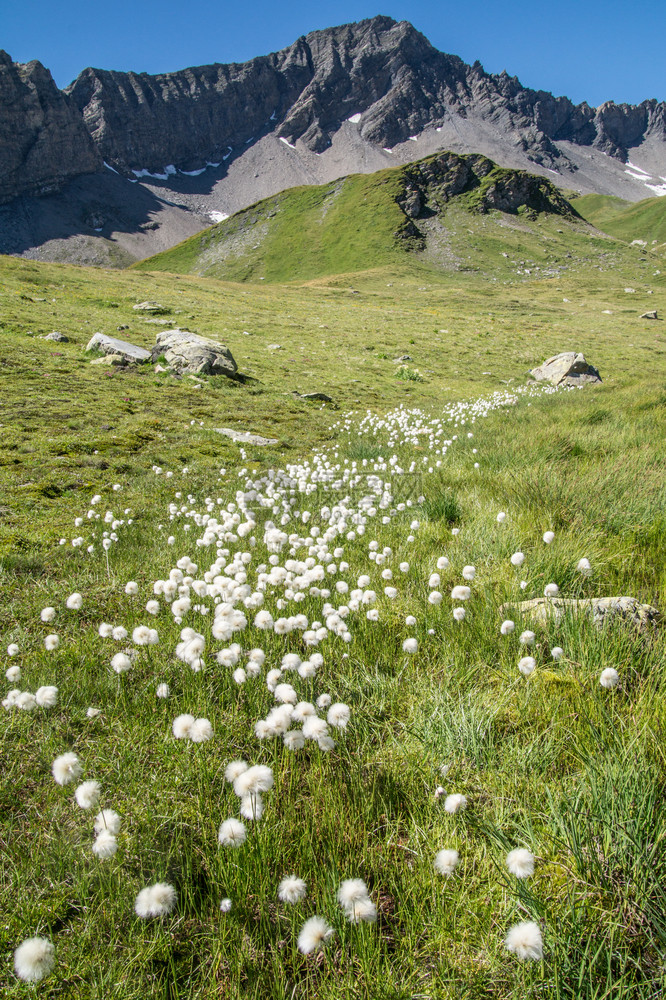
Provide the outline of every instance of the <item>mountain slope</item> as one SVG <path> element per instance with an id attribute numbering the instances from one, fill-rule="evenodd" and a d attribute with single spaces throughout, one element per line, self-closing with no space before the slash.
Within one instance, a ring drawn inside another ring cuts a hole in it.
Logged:
<path id="1" fill-rule="evenodd" d="M 504 215 L 517 217 L 513 228 L 524 242 L 529 221 L 548 215 L 574 223 L 579 219 L 575 211 L 550 182 L 528 173 L 501 168 L 483 156 L 442 153 L 406 166 L 367 175 L 353 175 L 327 185 L 295 188 L 260 202 L 175 247 L 135 265 L 143 270 L 163 270 L 237 280 L 259 279 L 272 281 L 307 280 L 327 275 L 355 272 L 390 264 L 427 263 L 450 268 L 462 264 L 452 246 L 462 225 L 475 225 L 489 213 L 502 241 L 512 243 Z M 442 254 L 442 237 L 449 241 L 449 254 Z"/>
<path id="2" fill-rule="evenodd" d="M 582 216 L 599 229 L 619 239 L 628 241 L 641 240 L 649 244 L 666 242 L 666 200 L 658 197 L 645 199 L 635 203 L 630 203 L 618 198 L 599 195 L 587 195 L 573 200 L 574 207 Z"/>
<path id="3" fill-rule="evenodd" d="M 156 75 L 85 69 L 66 91 L 59 91 L 39 62 L 22 66 L 0 53 L 0 204 L 0 252 L 43 258 L 109 264 L 150 254 L 215 220 L 295 185 L 326 183 L 355 172 L 368 173 L 448 149 L 460 153 L 481 153 L 506 167 L 540 173 L 565 189 L 618 196 L 633 201 L 666 188 L 666 105 L 650 99 L 636 106 L 606 103 L 597 108 L 523 87 L 514 76 L 492 74 L 435 49 L 410 23 L 381 17 L 310 33 L 280 51 L 239 64 L 216 64 Z M 118 187 L 124 187 L 127 210 L 119 211 Z"/>

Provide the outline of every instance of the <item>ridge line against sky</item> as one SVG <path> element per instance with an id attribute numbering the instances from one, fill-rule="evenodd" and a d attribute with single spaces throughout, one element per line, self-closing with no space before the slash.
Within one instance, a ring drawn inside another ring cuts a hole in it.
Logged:
<path id="1" fill-rule="evenodd" d="M 489 73 L 505 70 L 525 86 L 596 106 L 605 101 L 636 104 L 648 99 L 666 100 L 662 50 L 666 27 L 666 5 L 642 5 L 624 0 L 562 0 L 557 4 L 534 0 L 475 0 L 467 5 L 431 0 L 381 3 L 362 0 L 322 1 L 317 6 L 298 0 L 279 5 L 258 0 L 250 7 L 211 0 L 197 0 L 188 6 L 177 0 L 115 0 L 115 4 L 93 8 L 87 0 L 23 0 L 4 10 L 0 44 L 17 63 L 38 59 L 51 71 L 57 85 L 64 88 L 86 67 L 159 73 L 216 62 L 242 62 L 286 47 L 311 31 L 384 14 L 398 20 L 408 20 L 437 48 L 471 63 L 478 59 Z"/>

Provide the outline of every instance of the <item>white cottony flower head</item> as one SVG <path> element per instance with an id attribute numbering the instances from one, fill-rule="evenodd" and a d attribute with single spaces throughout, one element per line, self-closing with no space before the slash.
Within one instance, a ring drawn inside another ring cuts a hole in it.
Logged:
<path id="1" fill-rule="evenodd" d="M 232 907 L 232 903 L 231 899 L 227 898 L 223 898 L 220 903 L 219 908 L 222 913 L 227 913 L 231 911 Z"/>
<path id="2" fill-rule="evenodd" d="M 328 724 L 336 728 L 345 729 L 348 723 L 350 718 L 350 707 L 343 703 L 335 703 L 328 708 L 327 717 Z"/>
<path id="3" fill-rule="evenodd" d="M 179 739 L 184 739 L 189 737 L 191 728 L 196 719 L 190 714 L 186 713 L 178 716 L 174 719 L 172 726 L 173 735 Z"/>
<path id="4" fill-rule="evenodd" d="M 451 849 L 443 849 L 438 852 L 434 860 L 434 867 L 435 871 L 442 875 L 449 876 L 452 874 L 459 863 L 459 855 L 458 851 Z"/>
<path id="5" fill-rule="evenodd" d="M 618 672 L 614 668 L 610 667 L 603 670 L 600 676 L 600 682 L 601 686 L 607 689 L 615 688 L 619 683 L 620 678 Z"/>
<path id="6" fill-rule="evenodd" d="M 557 584 L 553 583 L 546 584 L 544 591 L 544 596 L 548 598 L 553 598 L 558 596 L 559 592 L 559 588 Z"/>
<path id="7" fill-rule="evenodd" d="M 553 659 L 557 661 L 561 659 L 564 655 L 564 651 L 562 647 L 556 646 L 551 649 L 551 655 Z"/>
<path id="8" fill-rule="evenodd" d="M 7 654 L 11 657 L 18 655 L 19 651 L 19 646 L 15 643 L 10 643 L 7 648 Z"/>
<path id="9" fill-rule="evenodd" d="M 66 608 L 74 610 L 78 610 L 82 607 L 83 601 L 82 595 L 79 593 L 72 593 L 66 600 Z"/>
<path id="10" fill-rule="evenodd" d="M 507 854 L 506 861 L 507 866 L 510 872 L 520 879 L 533 876 L 535 859 L 533 854 L 529 850 L 522 848 L 516 848 Z"/>
<path id="11" fill-rule="evenodd" d="M 549 530 L 544 533 L 543 538 L 544 543 L 548 544 L 552 543 L 555 536 L 554 532 Z"/>
<path id="12" fill-rule="evenodd" d="M 471 591 L 470 587 L 463 585 L 455 585 L 451 591 L 451 599 L 456 600 L 468 600 L 471 595 Z"/>
<path id="13" fill-rule="evenodd" d="M 283 741 L 288 750 L 294 751 L 302 749 L 305 743 L 305 738 L 301 730 L 291 730 L 283 735 Z"/>
<path id="14" fill-rule="evenodd" d="M 434 590 L 429 593 L 428 599 L 429 603 L 435 606 L 441 604 L 443 597 L 442 593 L 436 590 Z"/>
<path id="15" fill-rule="evenodd" d="M 536 636 L 534 632 L 530 630 L 525 630 L 520 634 L 519 639 L 519 643 L 530 646 L 534 645 Z"/>
<path id="16" fill-rule="evenodd" d="M 52 651 L 58 648 L 59 644 L 59 636 L 56 634 L 50 634 L 45 637 L 44 642 L 45 649 L 48 651 Z"/>
<path id="17" fill-rule="evenodd" d="M 446 812 L 453 814 L 465 809 L 467 806 L 467 800 L 466 796 L 460 793 L 454 793 L 447 796 L 444 803 L 444 808 Z"/>
<path id="18" fill-rule="evenodd" d="M 104 809 L 95 817 L 94 826 L 95 833 L 98 835 L 105 831 L 114 835 L 114 836 L 119 832 L 121 824 L 121 818 L 115 810 L 109 809 Z"/>
<path id="19" fill-rule="evenodd" d="M 17 665 L 8 668 L 5 674 L 6 679 L 11 683 L 16 683 L 20 680 L 21 676 L 21 668 Z"/>
<path id="20" fill-rule="evenodd" d="M 125 586 L 125 594 L 131 596 L 135 596 L 138 592 L 138 584 L 133 581 L 128 581 Z"/>
<path id="21" fill-rule="evenodd" d="M 584 576 L 588 576 L 592 575 L 592 567 L 589 560 L 585 556 L 578 561 L 576 569 L 580 573 Z"/>
<path id="22" fill-rule="evenodd" d="M 101 787 L 99 782 L 95 780 L 88 780 L 79 785 L 75 791 L 75 798 L 78 805 L 83 809 L 90 809 L 95 807 L 98 803 L 101 792 Z"/>
<path id="23" fill-rule="evenodd" d="M 306 895 L 306 881 L 293 875 L 284 878 L 280 883 L 278 889 L 278 898 L 282 901 L 293 905 L 302 901 Z"/>
<path id="24" fill-rule="evenodd" d="M 51 708 L 56 705 L 58 697 L 58 687 L 51 685 L 39 687 L 35 694 L 35 700 L 38 707 Z"/>
<path id="25" fill-rule="evenodd" d="M 260 794 L 251 794 L 241 798 L 240 809 L 241 815 L 246 819 L 253 821 L 258 821 L 263 815 L 264 806 L 262 798 Z"/>
<path id="26" fill-rule="evenodd" d="M 105 830 L 99 834 L 93 844 L 92 851 L 100 860 L 105 860 L 115 855 L 117 851 L 118 847 L 117 841 L 115 835 L 110 832 Z"/>
<path id="27" fill-rule="evenodd" d="M 466 610 L 462 607 L 457 607 L 453 609 L 452 614 L 455 620 L 459 622 L 463 621 L 466 615 Z"/>
<path id="28" fill-rule="evenodd" d="M 50 974 L 55 965 L 55 950 L 53 944 L 48 940 L 42 937 L 33 937 L 24 941 L 14 952 L 14 967 L 17 977 L 25 982 L 36 982 L 40 981 Z"/>
<path id="29" fill-rule="evenodd" d="M 156 691 L 156 696 L 161 699 L 165 699 L 169 697 L 170 691 L 169 685 L 165 683 L 162 683 L 157 686 Z"/>
<path id="30" fill-rule="evenodd" d="M 512 926 L 506 936 L 505 943 L 507 950 L 513 953 L 521 960 L 541 960 L 543 956 L 543 945 L 541 932 L 537 923 L 533 921 L 525 921 Z"/>
<path id="31" fill-rule="evenodd" d="M 511 620 L 506 620 L 501 623 L 500 629 L 500 634 L 505 635 L 511 634 L 515 628 L 515 623 Z"/>
<path id="32" fill-rule="evenodd" d="M 347 908 L 368 897 L 368 890 L 364 881 L 360 878 L 344 880 L 339 886 L 337 894 L 338 901 L 343 908 Z"/>
<path id="33" fill-rule="evenodd" d="M 42 622 L 46 623 L 50 623 L 55 617 L 56 613 L 55 608 L 49 606 L 43 608 L 40 613 L 40 617 Z"/>
<path id="34" fill-rule="evenodd" d="M 408 638 L 404 640 L 402 647 L 403 652 L 410 654 L 416 653 L 418 649 L 418 643 L 417 639 L 413 638 Z"/>
<path id="35" fill-rule="evenodd" d="M 225 769 L 225 778 L 227 782 L 232 783 L 242 774 L 248 770 L 248 764 L 242 760 L 234 760 L 227 765 Z"/>
<path id="36" fill-rule="evenodd" d="M 450 566 L 450 561 L 446 556 L 442 556 L 438 558 L 436 565 L 438 570 L 447 570 Z"/>
<path id="37" fill-rule="evenodd" d="M 496 519 L 497 523 L 501 524 L 505 522 L 507 516 L 505 512 L 499 512 L 497 515 Z"/>
<path id="38" fill-rule="evenodd" d="M 52 773 L 55 780 L 59 785 L 65 785 L 79 778 L 82 772 L 82 768 L 76 754 L 70 752 L 59 756 L 52 762 Z"/>
<path id="39" fill-rule="evenodd" d="M 324 693 L 317 698 L 316 703 L 317 707 L 321 709 L 328 708 L 331 704 L 332 700 L 330 694 Z"/>
<path id="40" fill-rule="evenodd" d="M 119 652 L 114 655 L 111 660 L 111 665 L 114 671 L 119 674 L 125 673 L 131 669 L 132 662 L 129 656 L 125 653 Z"/>
<path id="41" fill-rule="evenodd" d="M 222 822 L 218 832 L 218 841 L 222 846 L 239 847 L 245 842 L 247 834 L 245 825 L 240 821 L 232 817 Z"/>
<path id="42" fill-rule="evenodd" d="M 334 933 L 333 928 L 322 918 L 318 916 L 314 916 L 305 922 L 298 936 L 298 948 L 304 954 L 308 954 L 322 949 L 325 943 Z"/>
<path id="43" fill-rule="evenodd" d="M 520 567 L 523 563 L 525 559 L 524 554 L 520 551 L 514 552 L 510 558 L 512 565 L 516 567 Z"/>
<path id="44" fill-rule="evenodd" d="M 209 720 L 205 718 L 194 719 L 190 727 L 188 735 L 191 740 L 196 743 L 200 743 L 212 739 L 213 735 L 213 731 L 212 726 Z"/>
<path id="45" fill-rule="evenodd" d="M 162 917 L 172 912 L 177 902 L 177 894 L 174 887 L 166 883 L 157 883 L 141 890 L 135 899 L 135 913 L 142 919 Z"/>
<path id="46" fill-rule="evenodd" d="M 521 658 L 518 663 L 518 668 L 525 676 L 529 676 L 534 670 L 536 666 L 536 661 L 534 657 L 530 656 L 526 656 Z"/>
<path id="47" fill-rule="evenodd" d="M 462 574 L 463 578 L 469 581 L 474 580 L 476 573 L 476 568 L 472 565 L 467 565 L 463 567 Z"/>

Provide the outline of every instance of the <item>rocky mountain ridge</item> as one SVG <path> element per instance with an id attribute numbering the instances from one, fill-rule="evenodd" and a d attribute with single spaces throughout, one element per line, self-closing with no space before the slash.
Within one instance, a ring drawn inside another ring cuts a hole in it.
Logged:
<path id="1" fill-rule="evenodd" d="M 40 63 L 14 64 L 6 53 L 0 53 L 0 204 L 28 198 L 0 216 L 0 252 L 21 252 L 49 241 L 40 212 L 29 199 L 63 190 L 63 198 L 45 201 L 57 207 L 54 235 L 82 240 L 117 238 L 134 257 L 139 242 L 148 254 L 158 249 L 156 233 L 168 216 L 169 241 L 280 190 L 301 183 L 319 183 L 354 172 L 369 172 L 392 164 L 410 162 L 442 149 L 481 153 L 506 166 L 542 173 L 564 188 L 615 194 L 635 201 L 666 189 L 666 104 L 649 99 L 636 106 L 606 103 L 597 108 L 523 87 L 515 76 L 488 74 L 478 62 L 470 66 L 457 57 L 440 52 L 408 22 L 380 17 L 310 33 L 281 51 L 238 64 L 204 66 L 155 75 L 87 69 L 63 92 Z M 117 219 L 120 183 L 144 189 L 145 198 L 128 192 L 127 203 L 138 207 Z M 69 229 L 61 219 L 74 219 Z M 88 192 L 84 207 L 80 190 Z"/>

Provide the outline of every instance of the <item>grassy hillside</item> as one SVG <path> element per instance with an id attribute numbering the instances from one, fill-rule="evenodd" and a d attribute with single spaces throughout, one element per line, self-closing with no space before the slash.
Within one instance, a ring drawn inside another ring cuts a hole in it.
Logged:
<path id="1" fill-rule="evenodd" d="M 195 274 L 235 281 L 298 281 L 385 266 L 456 269 L 499 265 L 497 258 L 486 260 L 486 255 L 505 251 L 543 256 L 541 245 L 545 240 L 553 265 L 569 251 L 571 240 L 582 247 L 588 232 L 550 182 L 520 172 L 500 168 L 485 158 L 441 153 L 410 165 L 384 170 L 371 175 L 353 175 L 326 185 L 298 187 L 264 200 L 165 252 L 134 265 L 139 270 Z M 482 258 L 474 259 L 469 253 L 470 233 L 483 243 Z M 494 205 L 515 206 L 510 213 L 493 210 Z"/>
<path id="2" fill-rule="evenodd" d="M 666 243 L 666 199 L 659 197 L 648 198 L 638 202 L 627 202 L 615 197 L 593 194 L 589 194 L 571 200 L 572 204 L 585 219 L 599 229 L 617 238 L 630 242 L 637 239 L 646 241 L 649 245 L 656 244 L 660 246 Z"/>
<path id="3" fill-rule="evenodd" d="M 27 995 L 14 969 L 14 949 L 35 934 L 52 943 L 56 961 L 36 989 L 47 1000 L 237 1000 L 405 1000 L 418 996 L 449 1000 L 651 1000 L 663 992 L 666 963 L 664 688 L 666 653 L 664 627 L 642 633 L 618 621 L 601 630 L 574 616 L 540 627 L 506 604 L 541 596 L 551 582 L 567 597 L 627 594 L 663 609 L 665 600 L 666 339 L 659 324 L 638 319 L 646 308 L 664 309 L 666 282 L 653 258 L 566 220 L 473 214 L 460 202 L 447 204 L 442 231 L 422 249 L 363 269 L 284 285 L 132 270 L 124 274 L 0 258 L 3 391 L 0 400 L 0 647 L 3 651 L 3 698 L 20 689 L 25 707 L 0 708 L 0 911 L 0 994 L 12 999 Z M 132 308 L 146 298 L 162 303 L 165 322 L 219 338 L 254 381 L 244 385 L 221 378 L 176 379 L 149 366 L 124 371 L 90 364 L 82 349 L 96 329 L 151 347 L 157 329 Z M 564 348 L 583 350 L 605 380 L 597 387 L 558 393 L 525 392 L 528 368 Z M 299 750 L 257 725 L 279 703 L 271 669 L 302 704 L 290 729 L 304 729 L 301 713 L 315 711 L 335 744 L 308 738 Z M 237 759 L 272 769 L 258 821 L 224 778 L 228 763 Z M 158 918 L 137 915 L 137 895 L 159 881 L 174 887 L 175 906 Z M 94 821 L 100 806 L 120 814 L 114 855 L 96 855 Z M 364 881 L 363 921 L 351 922 L 337 895 L 346 879 Z M 225 425 L 279 438 L 277 447 L 239 447 L 214 431 Z M 185 713 L 210 722 L 211 739 L 175 738 L 173 722 Z M 81 779 L 62 787 L 52 777 L 53 761 L 69 751 L 81 762 Z M 316 914 L 332 929 L 321 950 L 304 953 L 303 925 Z M 534 944 L 531 961 L 506 947 L 510 929 L 527 921 Z M 291 874 L 307 882 L 306 897 L 293 905 L 279 897 L 279 882 Z M 248 839 L 237 848 L 219 842 L 220 824 L 242 818 Z M 78 782 L 100 784 L 100 804 L 84 810 L 73 797 Z M 225 639 L 212 629 L 231 603 L 242 616 Z M 328 724 L 327 696 L 350 709 L 346 728 Z M 29 708 L 31 695 L 47 684 L 58 687 L 56 705 Z M 204 664 L 182 648 L 184 628 L 196 631 Z M 516 848 L 532 855 L 533 875 L 506 862 Z M 459 852 L 452 875 L 434 867 L 441 850 Z M 334 404 L 307 403 L 292 393 L 321 389 Z M 295 627 L 260 628 L 258 609 Z M 63 345 L 39 339 L 56 328 L 71 339 Z M 155 629 L 158 642 L 144 646 L 140 625 Z M 618 671 L 617 687 L 599 683 L 606 670 Z M 469 599 L 452 600 L 452 588 L 470 586 Z M 528 628 L 536 633 L 529 647 L 518 638 Z"/>

